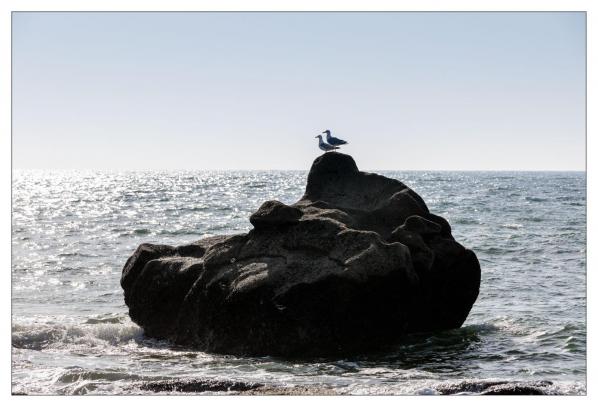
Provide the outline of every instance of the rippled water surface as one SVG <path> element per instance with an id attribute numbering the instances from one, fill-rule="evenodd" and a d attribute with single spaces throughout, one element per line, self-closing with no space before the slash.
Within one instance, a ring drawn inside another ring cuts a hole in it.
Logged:
<path id="1" fill-rule="evenodd" d="M 425 336 L 409 336 L 392 351 L 340 360 L 285 361 L 269 358 L 242 358 L 194 352 L 145 338 L 141 329 L 129 320 L 119 281 L 122 265 L 140 243 L 148 242 L 178 245 L 212 235 L 249 231 L 248 217 L 264 200 L 273 199 L 292 204 L 303 194 L 306 172 L 131 172 L 15 171 L 13 178 L 12 289 L 12 392 L 32 394 L 145 393 L 140 384 L 165 379 L 210 379 L 242 381 L 287 387 L 316 385 L 341 394 L 434 394 L 437 384 L 489 379 L 524 380 L 551 380 L 554 392 L 585 395 L 586 355 L 586 215 L 585 172 L 381 172 L 387 176 L 402 180 L 424 198 L 431 211 L 448 219 L 456 239 L 476 252 L 482 267 L 481 293 L 462 329 Z"/>

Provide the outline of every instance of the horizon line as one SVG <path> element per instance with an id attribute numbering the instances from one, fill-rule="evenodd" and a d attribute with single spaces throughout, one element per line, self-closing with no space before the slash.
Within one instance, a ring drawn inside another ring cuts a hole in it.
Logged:
<path id="1" fill-rule="evenodd" d="M 11 171 L 107 171 L 136 172 L 159 171 L 163 172 L 168 171 L 201 171 L 205 172 L 212 171 L 216 171 L 220 172 L 227 171 L 245 171 L 249 172 L 262 171 L 292 171 L 296 172 L 303 171 L 309 171 L 309 168 L 305 169 L 289 169 L 271 168 L 267 169 L 253 168 L 206 168 L 202 169 L 192 168 L 11 168 Z M 382 171 L 398 171 L 421 172 L 513 172 L 587 172 L 587 168 L 583 169 L 360 169 L 358 170 L 363 172 Z"/>

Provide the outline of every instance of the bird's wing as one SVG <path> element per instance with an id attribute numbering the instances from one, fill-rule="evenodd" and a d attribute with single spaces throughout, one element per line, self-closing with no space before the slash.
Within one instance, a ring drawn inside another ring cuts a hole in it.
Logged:
<path id="1" fill-rule="evenodd" d="M 347 144 L 347 142 L 341 139 L 335 138 L 336 137 L 331 137 L 328 141 L 335 144 Z"/>

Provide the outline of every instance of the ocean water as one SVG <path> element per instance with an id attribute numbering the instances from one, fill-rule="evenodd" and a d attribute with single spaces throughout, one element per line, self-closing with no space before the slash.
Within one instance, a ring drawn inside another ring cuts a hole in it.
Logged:
<path id="1" fill-rule="evenodd" d="M 248 231 L 251 227 L 247 217 L 267 198 L 293 204 L 303 194 L 307 173 L 302 171 L 240 172 L 154 172 L 16 171 L 13 175 L 12 292 L 12 393 L 39 394 L 145 394 L 143 384 L 164 380 L 225 380 L 263 384 L 276 388 L 312 388 L 340 394 L 438 394 L 438 386 L 495 380 L 518 381 L 551 380 L 550 391 L 562 394 L 586 394 L 586 174 L 579 172 L 379 172 L 389 177 L 400 179 L 423 197 L 431 211 L 448 219 L 456 239 L 476 252 L 482 267 L 481 292 L 463 328 L 426 336 L 412 334 L 390 351 L 347 358 L 288 361 L 271 358 L 245 358 L 196 352 L 144 337 L 142 330 L 129 320 L 119 281 L 123 264 L 139 244 L 146 242 L 180 245 L 208 236 Z"/>

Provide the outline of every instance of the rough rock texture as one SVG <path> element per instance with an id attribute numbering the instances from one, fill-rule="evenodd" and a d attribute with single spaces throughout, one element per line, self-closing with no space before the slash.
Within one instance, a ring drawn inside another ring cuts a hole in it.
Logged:
<path id="1" fill-rule="evenodd" d="M 474 381 L 465 381 L 457 383 L 453 383 L 441 384 L 435 388 L 439 393 L 444 395 L 461 394 L 501 395 L 542 395 L 561 394 L 552 389 L 553 382 L 547 381 L 533 381 L 523 382 L 525 381 L 486 380 Z"/>
<path id="2" fill-rule="evenodd" d="M 249 219 L 255 228 L 245 234 L 215 237 L 178 247 L 142 244 L 125 264 L 121 280 L 130 316 L 149 336 L 170 339 L 176 343 L 218 353 L 254 355 L 305 356 L 345 354 L 373 350 L 396 342 L 404 333 L 456 328 L 462 325 L 478 295 L 480 279 L 480 267 L 475 254 L 455 241 L 447 220 L 430 213 L 421 197 L 402 183 L 379 175 L 360 172 L 351 156 L 333 152 L 317 157 L 310 171 L 304 196 L 293 206 L 274 201 L 265 202 Z"/>
<path id="3" fill-rule="evenodd" d="M 264 387 L 264 385 L 259 383 L 252 383 L 236 381 L 205 379 L 171 379 L 173 380 L 154 381 L 141 384 L 140 389 L 143 390 L 157 392 L 174 392 L 191 393 L 214 392 L 244 392 Z"/>

